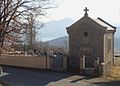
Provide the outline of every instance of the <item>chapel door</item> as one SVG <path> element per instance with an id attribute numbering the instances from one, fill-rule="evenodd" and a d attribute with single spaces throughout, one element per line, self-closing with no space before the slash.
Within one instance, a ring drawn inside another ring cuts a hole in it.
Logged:
<path id="1" fill-rule="evenodd" d="M 94 68 L 94 59 L 92 55 L 92 53 L 85 53 L 85 59 L 84 57 L 85 61 L 85 68 Z"/>
<path id="2" fill-rule="evenodd" d="M 82 62 L 83 68 L 94 68 L 94 62 L 95 64 L 94 59 L 92 49 L 87 47 L 85 47 L 81 48 L 81 50 Z"/>

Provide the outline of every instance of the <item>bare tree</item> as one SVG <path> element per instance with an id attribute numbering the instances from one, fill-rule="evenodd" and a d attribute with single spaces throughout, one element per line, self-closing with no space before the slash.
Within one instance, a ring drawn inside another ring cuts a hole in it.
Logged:
<path id="1" fill-rule="evenodd" d="M 17 41 L 20 36 L 21 36 L 20 34 L 24 33 L 30 28 L 27 28 L 29 24 L 29 22 L 27 18 L 31 15 L 30 14 L 31 12 L 33 16 L 37 16 L 41 15 L 44 16 L 45 14 L 45 10 L 50 8 L 52 6 L 48 5 L 50 4 L 49 0 L 0 0 L 0 55 L 1 53 L 1 49 L 2 51 L 3 44 L 9 44 L 9 42 L 13 42 Z"/>
<path id="2" fill-rule="evenodd" d="M 29 24 L 27 28 L 29 28 L 25 34 L 26 38 L 25 41 L 27 38 L 27 45 L 29 45 L 29 49 L 31 50 L 35 49 L 35 46 L 38 41 L 37 39 L 36 41 L 36 36 L 39 29 L 44 26 L 44 24 L 40 22 L 37 22 L 36 20 L 36 16 L 34 16 L 31 12 L 28 18 L 28 20 Z"/>

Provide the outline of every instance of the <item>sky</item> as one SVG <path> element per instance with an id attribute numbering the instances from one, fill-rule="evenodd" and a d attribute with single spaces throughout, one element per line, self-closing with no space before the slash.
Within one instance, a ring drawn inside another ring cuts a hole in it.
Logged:
<path id="1" fill-rule="evenodd" d="M 54 4 L 58 7 L 50 9 L 46 11 L 47 13 L 46 17 L 44 18 L 43 19 L 44 22 L 57 21 L 67 18 L 73 19 L 75 21 L 79 20 L 82 16 L 83 17 L 85 12 L 83 11 L 85 8 L 86 6 L 89 10 L 88 13 L 89 17 L 93 18 L 97 18 L 99 17 L 103 19 L 111 24 L 115 26 L 120 26 L 120 0 L 53 0 L 55 1 Z M 44 37 L 43 38 L 44 40 Z"/>
<path id="2" fill-rule="evenodd" d="M 84 14 L 84 11 L 83 11 L 86 6 L 89 10 L 88 14 L 89 14 L 90 17 L 95 18 L 100 17 L 107 21 L 112 23 L 116 25 L 116 24 L 120 24 L 120 0 L 55 0 L 55 2 L 53 3 L 55 3 L 57 7 L 55 8 L 53 8 L 47 11 L 48 13 L 48 20 L 47 18 L 46 22 L 54 20 L 60 20 L 66 18 L 70 18 L 76 21 L 77 20 L 81 18 Z"/>

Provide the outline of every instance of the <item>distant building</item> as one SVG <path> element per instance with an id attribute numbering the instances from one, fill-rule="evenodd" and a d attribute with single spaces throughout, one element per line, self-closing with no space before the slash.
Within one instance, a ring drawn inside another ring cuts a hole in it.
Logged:
<path id="1" fill-rule="evenodd" d="M 116 27 L 113 26 L 108 23 L 102 19 L 101 18 L 93 19 L 89 17 L 87 11 L 88 11 L 87 7 L 84 11 L 85 11 L 85 13 L 83 17 L 79 20 L 70 26 L 66 28 L 69 36 L 69 49 L 68 66 L 68 70 L 70 71 L 79 73 L 84 74 L 93 74 L 106 75 L 109 71 L 111 68 L 113 64 L 114 50 L 114 34 L 116 30 Z"/>

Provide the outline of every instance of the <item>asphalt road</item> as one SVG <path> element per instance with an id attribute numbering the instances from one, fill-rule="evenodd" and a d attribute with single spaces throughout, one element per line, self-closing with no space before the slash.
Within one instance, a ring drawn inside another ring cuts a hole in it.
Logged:
<path id="1" fill-rule="evenodd" d="M 68 73 L 61 73 L 49 71 L 41 70 L 27 69 L 21 68 L 7 67 L 3 67 L 4 72 L 10 73 L 9 74 L 5 76 L 0 78 L 0 82 L 1 81 L 5 83 L 10 85 L 11 86 L 120 86 L 120 81 L 109 81 L 103 78 L 86 77 L 85 76 L 75 75 Z"/>

